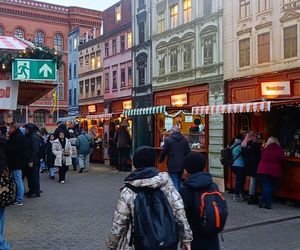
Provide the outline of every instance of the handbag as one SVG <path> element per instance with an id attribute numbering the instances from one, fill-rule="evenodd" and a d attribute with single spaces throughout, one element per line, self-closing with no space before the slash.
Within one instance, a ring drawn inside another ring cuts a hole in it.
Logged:
<path id="1" fill-rule="evenodd" d="M 1 208 L 6 207 L 10 205 L 14 198 L 14 183 L 11 177 L 6 174 L 4 172 L 0 174 L 0 206 Z"/>

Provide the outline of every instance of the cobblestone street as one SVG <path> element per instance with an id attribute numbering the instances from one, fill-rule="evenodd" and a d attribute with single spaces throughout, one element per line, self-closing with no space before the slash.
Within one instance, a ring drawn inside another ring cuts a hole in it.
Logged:
<path id="1" fill-rule="evenodd" d="M 53 181 L 49 179 L 47 174 L 41 174 L 41 184 L 43 192 L 41 198 L 31 199 L 26 199 L 24 207 L 11 207 L 7 209 L 6 226 L 6 237 L 14 250 L 38 250 L 42 249 L 61 250 L 69 249 L 88 250 L 105 249 L 105 241 L 110 229 L 112 216 L 118 194 L 118 189 L 127 173 L 120 173 L 104 167 L 94 166 L 89 173 L 78 174 L 72 171 L 68 172 L 65 185 L 59 184 L 57 179 Z M 222 244 L 222 249 L 257 249 L 282 249 L 287 250 L 300 249 L 300 209 L 296 207 L 288 207 L 283 204 L 274 204 L 274 209 L 270 210 L 260 209 L 255 206 L 249 206 L 244 203 L 231 203 L 230 198 L 227 194 L 230 214 L 224 236 L 225 240 Z"/>

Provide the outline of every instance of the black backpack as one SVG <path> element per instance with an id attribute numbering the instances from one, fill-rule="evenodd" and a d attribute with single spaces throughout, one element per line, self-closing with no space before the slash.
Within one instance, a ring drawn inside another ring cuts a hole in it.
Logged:
<path id="1" fill-rule="evenodd" d="M 221 156 L 220 160 L 222 165 L 225 167 L 231 167 L 235 160 L 240 157 L 241 154 L 240 153 L 237 157 L 233 158 L 232 152 L 234 148 L 242 144 L 236 144 L 233 148 L 227 147 L 221 150 Z"/>
<path id="2" fill-rule="evenodd" d="M 3 173 L 0 173 L 0 208 L 6 207 L 10 205 L 14 198 L 14 183 L 11 177 Z"/>
<path id="3" fill-rule="evenodd" d="M 134 217 L 133 219 L 134 223 L 132 227 L 130 246 L 134 245 L 135 250 L 177 250 L 179 240 L 177 222 L 176 224 L 175 218 L 170 205 L 164 194 L 159 188 L 153 189 L 145 187 L 146 188 L 138 188 L 128 184 L 124 185 L 129 188 L 137 194 L 134 204 Z"/>
<path id="4" fill-rule="evenodd" d="M 216 189 L 215 190 L 203 191 L 200 192 L 196 191 L 195 194 L 195 205 L 193 218 L 194 222 L 195 229 L 200 232 L 204 235 L 212 236 L 217 234 L 221 232 L 224 228 L 228 214 L 227 204 L 221 192 Z"/>

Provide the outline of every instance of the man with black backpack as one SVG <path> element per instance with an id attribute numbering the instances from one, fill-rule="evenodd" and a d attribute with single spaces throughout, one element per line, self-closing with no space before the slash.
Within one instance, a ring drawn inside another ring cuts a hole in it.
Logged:
<path id="1" fill-rule="evenodd" d="M 191 250 L 216 250 L 220 249 L 219 244 L 218 235 L 224 228 L 227 216 L 228 215 L 226 202 L 219 191 L 217 186 L 213 181 L 211 175 L 208 173 L 202 173 L 205 166 L 205 158 L 203 154 L 194 152 L 190 152 L 185 158 L 185 169 L 190 175 L 183 183 L 180 189 L 180 193 L 184 202 L 187 218 L 193 232 L 193 240 L 191 244 Z"/>
<path id="2" fill-rule="evenodd" d="M 183 202 L 179 194 L 176 190 L 168 173 L 159 172 L 155 167 L 156 157 L 156 153 L 154 149 L 148 146 L 143 146 L 136 150 L 133 157 L 133 164 L 136 170 L 129 175 L 125 180 L 125 184 L 121 191 L 120 197 L 114 214 L 112 230 L 107 243 L 107 248 L 111 250 L 177 250 L 179 241 L 181 241 L 181 247 L 185 250 L 189 250 L 192 239 L 192 233 L 185 214 Z"/>

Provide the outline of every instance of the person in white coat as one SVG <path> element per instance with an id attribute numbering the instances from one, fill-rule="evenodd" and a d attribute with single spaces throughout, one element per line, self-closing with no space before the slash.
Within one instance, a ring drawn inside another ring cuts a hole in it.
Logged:
<path id="1" fill-rule="evenodd" d="M 55 156 L 55 161 L 54 165 L 59 168 L 59 181 L 61 184 L 65 183 L 65 175 L 68 170 L 69 166 L 73 165 L 72 164 L 72 157 L 71 159 L 72 151 L 72 147 L 70 141 L 66 138 L 64 133 L 60 131 L 59 136 L 59 138 L 54 141 L 52 147 L 52 151 Z"/>

